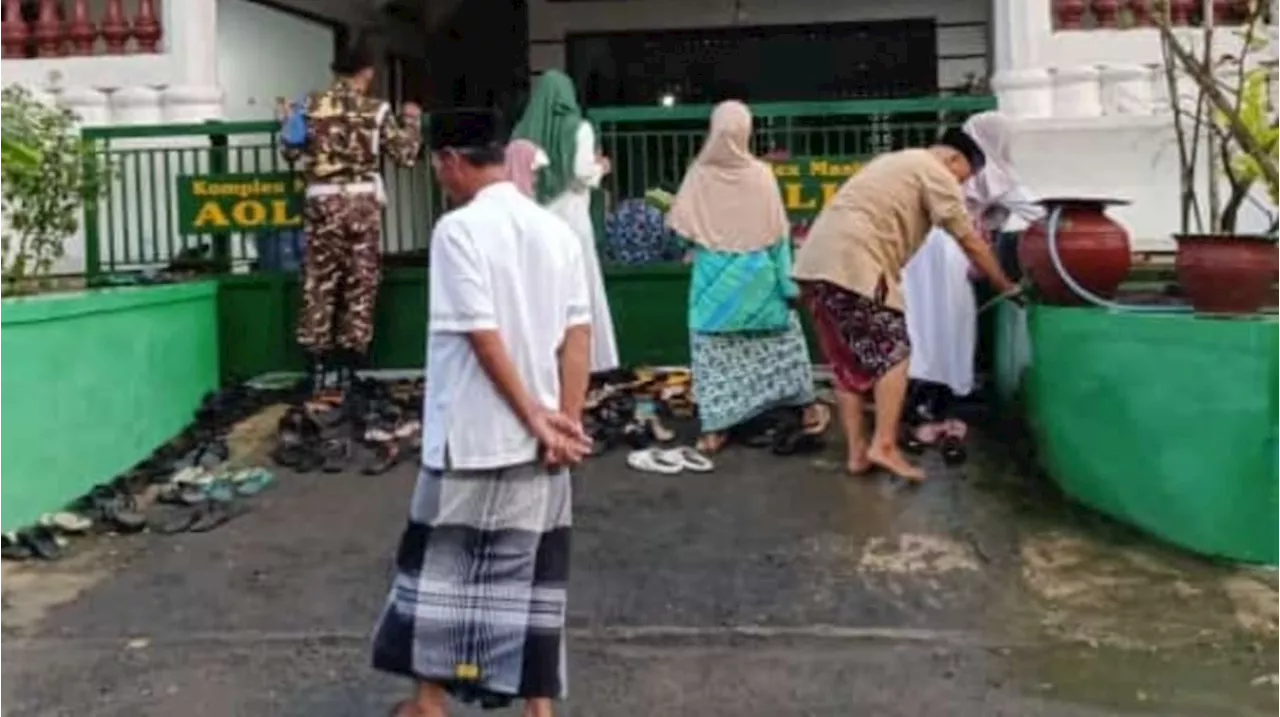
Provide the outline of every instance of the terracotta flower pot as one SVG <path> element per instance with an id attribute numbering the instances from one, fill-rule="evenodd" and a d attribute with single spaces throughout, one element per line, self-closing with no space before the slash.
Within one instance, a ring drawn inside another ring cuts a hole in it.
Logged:
<path id="1" fill-rule="evenodd" d="M 1197 313 L 1248 314 L 1276 304 L 1277 293 L 1274 287 L 1280 267 L 1276 240 L 1266 236 L 1190 234 L 1174 236 L 1178 246 L 1176 267 L 1179 284 Z"/>
<path id="2" fill-rule="evenodd" d="M 1066 197 L 1042 199 L 1040 203 L 1046 210 L 1046 215 L 1025 230 L 1018 246 L 1018 260 L 1024 271 L 1033 281 L 1045 303 L 1057 305 L 1084 305 L 1088 303 L 1068 286 L 1054 266 L 1048 246 L 1048 223 L 1055 208 L 1060 208 L 1056 237 L 1056 247 L 1063 267 L 1075 282 L 1088 292 L 1109 300 L 1129 274 L 1132 262 L 1128 231 L 1105 214 L 1107 206 L 1128 204 L 1121 200 Z"/>

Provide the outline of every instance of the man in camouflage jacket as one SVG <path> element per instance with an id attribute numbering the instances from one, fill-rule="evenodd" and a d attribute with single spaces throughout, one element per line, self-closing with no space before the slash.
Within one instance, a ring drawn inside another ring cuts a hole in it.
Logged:
<path id="1" fill-rule="evenodd" d="M 335 363 L 346 381 L 365 358 L 372 338 L 374 308 L 380 276 L 382 207 L 386 203 L 379 163 L 384 155 L 407 168 L 415 163 L 421 147 L 421 110 L 416 104 L 406 103 L 399 119 L 393 114 L 389 104 L 370 95 L 374 72 L 372 60 L 358 47 L 339 54 L 332 67 L 336 77 L 330 87 L 305 98 L 307 134 L 305 147 L 283 147 L 284 158 L 299 169 L 307 182 L 303 215 L 307 244 L 303 272 L 302 308 L 297 327 L 297 340 L 310 357 L 310 373 L 314 382 L 325 364 Z M 338 305 L 343 309 L 334 326 Z"/>

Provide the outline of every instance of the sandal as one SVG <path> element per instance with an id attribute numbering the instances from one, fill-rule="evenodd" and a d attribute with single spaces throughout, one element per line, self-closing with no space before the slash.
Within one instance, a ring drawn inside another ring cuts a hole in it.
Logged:
<path id="1" fill-rule="evenodd" d="M 202 533 L 209 532 L 248 512 L 246 507 L 239 503 L 231 503 L 213 502 L 202 508 L 197 510 L 194 519 L 188 527 L 188 531 L 194 533 Z"/>
<path id="2" fill-rule="evenodd" d="M 662 451 L 662 457 L 674 463 L 678 463 L 686 470 L 701 473 L 708 473 L 713 471 L 715 467 L 712 461 L 697 449 L 686 446 L 682 446 L 670 450 Z"/>
<path id="3" fill-rule="evenodd" d="M 627 458 L 627 465 L 633 469 L 646 472 L 670 475 L 678 474 L 684 470 L 683 460 L 673 460 L 667 456 L 665 451 L 649 449 L 631 451 Z"/>
<path id="4" fill-rule="evenodd" d="M 31 548 L 23 541 L 19 537 L 17 533 L 11 532 L 0 535 L 0 558 L 13 561 L 24 561 L 30 559 L 34 554 Z"/>
<path id="5" fill-rule="evenodd" d="M 967 458 L 967 452 L 963 444 L 958 440 L 949 436 L 944 438 L 940 446 L 940 453 L 945 464 L 949 466 L 957 466 L 963 464 Z"/>
<path id="6" fill-rule="evenodd" d="M 654 436 L 647 423 L 648 422 L 634 422 L 626 424 L 622 431 L 622 437 L 624 442 L 635 450 L 640 450 L 645 449 L 652 445 L 654 441 Z"/>
<path id="7" fill-rule="evenodd" d="M 159 516 L 152 518 L 149 522 L 149 527 L 153 532 L 164 535 L 171 535 L 188 532 L 202 512 L 199 508 L 187 508 L 173 512 L 166 512 Z"/>
<path id="8" fill-rule="evenodd" d="M 16 536 L 18 542 L 28 550 L 31 556 L 44 560 L 56 560 L 62 557 L 62 547 L 53 530 L 47 527 L 39 525 L 17 531 Z"/>
<path id="9" fill-rule="evenodd" d="M 82 534 L 88 532 L 93 526 L 93 521 L 75 512 L 62 511 L 55 513 L 45 514 L 41 516 L 38 524 L 66 534 Z"/>
<path id="10" fill-rule="evenodd" d="M 349 440 L 341 438 L 333 438 L 325 441 L 320 448 L 320 454 L 322 458 L 321 470 L 326 473 L 339 473 L 345 470 L 351 453 Z"/>
<path id="11" fill-rule="evenodd" d="M 391 440 L 377 443 L 372 457 L 364 466 L 361 471 L 364 475 L 379 475 L 385 473 L 397 464 L 402 457 L 404 452 L 401 448 L 399 441 Z"/>
<path id="12" fill-rule="evenodd" d="M 251 468 L 236 473 L 231 476 L 230 481 L 237 495 L 244 497 L 255 495 L 270 486 L 274 481 L 274 476 L 267 470 L 260 468 Z"/>
<path id="13" fill-rule="evenodd" d="M 143 530 L 146 526 L 146 517 L 138 512 L 135 498 L 130 493 L 122 493 L 107 485 L 97 485 L 87 495 L 72 505 L 76 510 L 83 513 L 95 523 L 109 525 L 121 533 L 131 533 Z"/>
<path id="14" fill-rule="evenodd" d="M 773 441 L 770 448 L 774 455 L 785 456 L 815 452 L 821 450 L 824 446 L 820 434 L 810 434 L 793 427 L 781 428 L 775 432 Z"/>
<path id="15" fill-rule="evenodd" d="M 673 441 L 676 435 L 675 432 L 663 424 L 657 415 L 647 416 L 645 420 L 646 427 L 654 438 L 659 442 L 663 443 Z"/>

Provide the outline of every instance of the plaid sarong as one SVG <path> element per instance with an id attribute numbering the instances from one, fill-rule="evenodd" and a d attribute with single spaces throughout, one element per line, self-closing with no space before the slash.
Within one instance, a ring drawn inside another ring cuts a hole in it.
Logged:
<path id="1" fill-rule="evenodd" d="M 442 685 L 462 701 L 478 701 L 486 707 L 501 707 L 515 698 L 564 698 L 566 691 L 564 628 L 571 528 L 571 484 L 568 470 L 550 473 L 535 463 L 494 470 L 467 471 L 421 469 L 412 501 L 409 521 L 400 542 L 396 558 L 397 574 L 374 636 L 373 659 L 374 668 Z"/>

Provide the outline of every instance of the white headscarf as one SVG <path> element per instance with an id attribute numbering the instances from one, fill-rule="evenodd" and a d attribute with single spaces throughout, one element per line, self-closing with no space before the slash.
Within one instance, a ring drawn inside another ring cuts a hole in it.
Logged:
<path id="1" fill-rule="evenodd" d="M 1012 213 L 1031 222 L 1042 213 L 1042 209 L 1031 202 L 1013 166 L 1012 153 L 1012 134 L 1005 116 L 995 110 L 972 115 L 963 125 L 963 129 L 983 150 L 987 161 L 982 170 L 965 184 L 966 204 L 971 216 L 988 230 L 999 229 Z"/>

